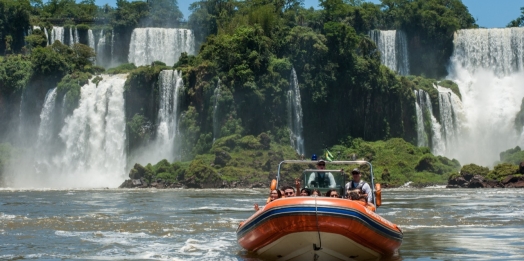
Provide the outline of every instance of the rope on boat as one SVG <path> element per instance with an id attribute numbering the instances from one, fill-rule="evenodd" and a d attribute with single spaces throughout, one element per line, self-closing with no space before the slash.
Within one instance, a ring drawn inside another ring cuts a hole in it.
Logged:
<path id="1" fill-rule="evenodd" d="M 317 251 L 322 249 L 322 245 L 320 232 L 319 229 L 318 214 L 317 197 L 316 195 L 315 198 L 315 210 L 316 222 L 318 235 L 319 241 L 319 246 L 318 248 L 316 244 L 313 244 L 314 251 Z"/>

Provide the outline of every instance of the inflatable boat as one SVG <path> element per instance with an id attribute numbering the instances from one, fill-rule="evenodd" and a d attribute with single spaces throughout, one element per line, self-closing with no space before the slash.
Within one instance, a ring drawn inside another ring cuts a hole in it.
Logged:
<path id="1" fill-rule="evenodd" d="M 400 228 L 377 214 L 360 201 L 355 201 L 344 198 L 337 198 L 317 196 L 301 196 L 297 197 L 281 198 L 269 203 L 246 220 L 240 224 L 237 230 L 237 241 L 243 248 L 256 254 L 266 260 L 375 260 L 396 255 L 402 242 L 403 235 Z M 326 170 L 337 175 L 337 188 L 341 191 L 340 195 L 344 195 L 345 173 L 341 170 Z M 373 183 L 372 166 L 369 162 L 339 161 L 328 164 L 365 164 L 369 165 L 371 183 Z M 380 197 L 373 196 L 374 205 L 380 206 Z M 304 182 L 311 171 L 318 170 L 305 170 L 304 175 Z M 280 178 L 280 164 L 277 177 L 277 185 Z M 284 161 L 280 163 L 294 163 L 298 161 Z M 316 188 L 325 191 L 329 188 Z"/>

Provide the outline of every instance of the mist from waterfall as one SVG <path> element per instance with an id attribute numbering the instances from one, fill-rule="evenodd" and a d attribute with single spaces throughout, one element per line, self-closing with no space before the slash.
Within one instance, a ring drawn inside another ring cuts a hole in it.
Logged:
<path id="1" fill-rule="evenodd" d="M 128 61 L 129 63 L 133 63 L 137 66 L 148 65 L 155 61 L 161 61 L 169 66 L 173 66 L 178 60 L 182 52 L 186 52 L 189 54 L 194 54 L 195 44 L 195 39 L 192 31 L 188 29 L 164 28 L 135 28 L 132 33 L 129 50 Z"/>
<path id="2" fill-rule="evenodd" d="M 448 79 L 452 80 L 457 83 L 461 92 L 464 116 L 460 123 L 460 132 L 455 134 L 459 143 L 445 153 L 447 157 L 458 159 L 463 164 L 475 163 L 486 166 L 492 166 L 499 157 L 499 153 L 515 146 L 523 146 L 522 134 L 516 131 L 515 121 L 516 115 L 520 110 L 521 102 L 524 95 L 524 89 L 522 84 L 524 80 L 524 28 L 505 28 L 501 29 L 470 29 L 456 31 L 454 39 L 454 52 L 451 58 Z"/>
<path id="3" fill-rule="evenodd" d="M 124 84 L 128 75 L 101 75 L 102 79 L 98 84 L 91 82 L 81 87 L 79 104 L 72 114 L 65 118 L 58 134 L 55 130 L 57 126 L 55 122 L 62 122 L 55 118 L 62 113 L 53 113 L 56 108 L 56 88 L 49 91 L 46 97 L 42 111 L 40 125 L 38 129 L 38 140 L 32 154 L 16 161 L 6 178 L 7 184 L 12 187 L 64 188 L 81 187 L 117 187 L 125 177 L 126 155 L 125 145 L 126 135 L 125 129 L 124 90 Z"/>
<path id="4" fill-rule="evenodd" d="M 395 30 L 373 30 L 369 32 L 370 38 L 374 41 L 378 48 L 381 53 L 381 62 L 386 66 L 397 73 L 401 75 L 409 75 L 409 60 L 407 48 L 407 38 L 404 32 Z"/>
<path id="5" fill-rule="evenodd" d="M 217 85 L 214 91 L 214 98 L 213 113 L 212 118 L 213 116 L 212 122 L 213 120 L 213 142 L 219 137 L 220 133 L 219 129 L 220 130 L 218 115 L 218 109 L 220 94 L 221 88 L 220 84 L 221 84 L 220 80 L 218 80 Z"/>
<path id="6" fill-rule="evenodd" d="M 287 104 L 288 118 L 288 122 L 290 133 L 290 139 L 291 145 L 299 155 L 304 155 L 305 153 L 303 133 L 303 113 L 301 103 L 301 99 L 299 86 L 297 77 L 295 69 L 293 67 L 290 77 L 290 87 L 288 91 L 288 100 Z"/>

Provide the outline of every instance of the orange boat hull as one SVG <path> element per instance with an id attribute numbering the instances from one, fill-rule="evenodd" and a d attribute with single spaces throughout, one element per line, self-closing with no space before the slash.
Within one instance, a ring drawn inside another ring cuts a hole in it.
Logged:
<path id="1" fill-rule="evenodd" d="M 247 250 L 255 252 L 264 258 L 272 260 L 302 260 L 306 259 L 323 260 L 376 260 L 383 257 L 395 255 L 402 242 L 402 232 L 396 225 L 384 219 L 355 201 L 343 199 L 322 197 L 295 197 L 275 200 L 256 213 L 240 225 L 237 231 L 238 243 Z"/>

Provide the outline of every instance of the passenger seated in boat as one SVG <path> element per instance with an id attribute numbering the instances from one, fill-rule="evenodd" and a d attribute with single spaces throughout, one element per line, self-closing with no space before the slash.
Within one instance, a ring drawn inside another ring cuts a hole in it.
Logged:
<path id="1" fill-rule="evenodd" d="M 366 194 L 367 196 L 367 202 L 372 202 L 372 196 L 371 189 L 368 183 L 362 180 L 361 179 L 361 174 L 360 169 L 356 168 L 351 171 L 353 180 L 347 183 L 345 186 L 346 191 L 359 190 L 361 195 L 362 194 Z"/>
<path id="2" fill-rule="evenodd" d="M 340 197 L 337 190 L 335 189 L 330 189 L 330 190 L 326 192 L 326 196 L 329 197 L 334 197 L 338 198 Z"/>
<path id="3" fill-rule="evenodd" d="M 295 190 L 294 188 L 290 186 L 287 186 L 283 188 L 284 192 L 284 196 L 287 197 L 295 197 Z"/>
<path id="4" fill-rule="evenodd" d="M 307 183 L 308 187 L 325 188 L 334 188 L 336 187 L 336 183 L 333 174 L 330 172 L 315 172 L 311 173 Z M 316 167 L 320 170 L 324 170 L 326 165 L 325 161 L 321 159 L 317 162 Z"/>
<path id="5" fill-rule="evenodd" d="M 307 188 L 304 188 L 300 190 L 300 196 L 310 196 L 311 194 L 311 190 Z"/>
<path id="6" fill-rule="evenodd" d="M 282 197 L 281 191 L 277 189 L 273 189 L 275 190 L 270 191 L 270 193 L 269 197 L 266 202 L 266 204 L 267 204 L 273 201 Z M 256 202 L 254 205 L 254 208 L 257 212 L 260 209 L 258 204 Z"/>
<path id="7" fill-rule="evenodd" d="M 358 201 L 362 203 L 362 205 L 372 211 L 376 211 L 376 206 L 370 202 L 368 202 L 368 197 L 366 194 L 362 194 L 358 191 L 360 190 L 353 190 L 351 191 L 347 191 L 348 199 Z"/>
<path id="8" fill-rule="evenodd" d="M 321 196 L 321 192 L 317 189 L 313 189 L 311 195 L 312 196 Z"/>

